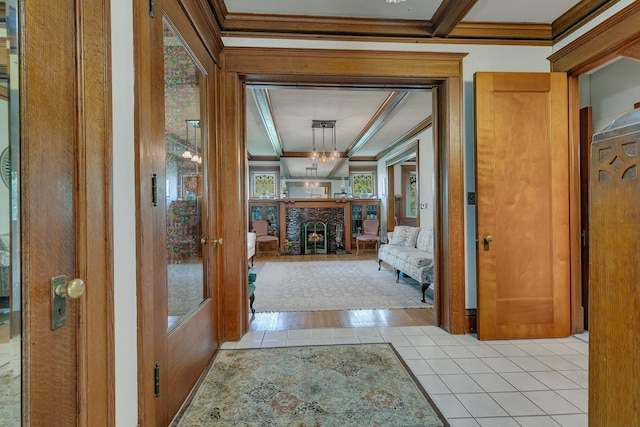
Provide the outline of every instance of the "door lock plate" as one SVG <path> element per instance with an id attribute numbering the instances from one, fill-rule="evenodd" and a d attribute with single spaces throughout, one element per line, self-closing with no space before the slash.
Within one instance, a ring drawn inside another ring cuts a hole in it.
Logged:
<path id="1" fill-rule="evenodd" d="M 60 284 L 63 288 L 66 284 L 66 275 L 60 275 L 51 278 L 50 283 L 51 313 L 51 330 L 54 330 L 66 324 L 66 299 L 64 295 L 57 295 L 56 290 Z"/>

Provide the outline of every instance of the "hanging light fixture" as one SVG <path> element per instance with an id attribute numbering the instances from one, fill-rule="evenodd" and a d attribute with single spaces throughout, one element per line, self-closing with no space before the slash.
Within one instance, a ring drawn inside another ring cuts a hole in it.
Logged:
<path id="1" fill-rule="evenodd" d="M 312 120 L 312 146 L 311 159 L 315 162 L 318 158 L 322 164 L 328 161 L 336 161 L 340 156 L 337 147 L 335 126 L 336 120 Z M 316 147 L 316 129 L 322 129 L 322 153 L 318 154 Z M 326 138 L 326 133 L 327 129 L 330 129 L 330 133 L 331 141 L 329 141 L 329 148 L 331 151 L 328 157 L 326 153 L 326 147 L 327 143 Z"/>
<path id="2" fill-rule="evenodd" d="M 305 181 L 305 185 L 307 189 L 311 188 L 319 186 L 318 185 L 318 178 L 317 171 L 318 167 L 317 163 L 313 162 L 311 166 L 306 168 Z"/>
<path id="3" fill-rule="evenodd" d="M 194 140 L 195 154 L 192 154 L 189 149 L 189 127 L 192 127 L 196 129 L 200 128 L 200 121 L 193 119 L 185 120 L 187 128 L 187 135 L 186 144 L 187 146 L 185 150 L 182 155 L 183 158 L 195 163 L 202 164 L 202 158 L 197 154 L 197 150 L 198 146 L 197 143 L 197 139 L 198 131 L 196 130 L 194 136 Z"/>
<path id="4" fill-rule="evenodd" d="M 182 154 L 182 158 L 190 160 L 191 158 L 192 160 L 192 155 L 190 151 L 189 150 L 189 129 L 190 123 L 189 125 L 190 120 L 185 120 L 186 124 L 186 146 L 185 150 Z"/>

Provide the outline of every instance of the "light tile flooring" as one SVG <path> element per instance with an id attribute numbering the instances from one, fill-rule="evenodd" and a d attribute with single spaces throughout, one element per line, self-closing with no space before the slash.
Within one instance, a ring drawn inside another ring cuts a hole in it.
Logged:
<path id="1" fill-rule="evenodd" d="M 222 349 L 384 342 L 391 342 L 453 427 L 487 426 L 494 427 L 528 426 L 543 427 L 550 426 L 587 427 L 588 375 L 588 333 L 566 338 L 506 341 L 480 341 L 473 335 L 451 335 L 436 326 L 412 326 L 407 327 L 310 329 L 247 332 L 239 342 L 227 342 L 222 345 Z"/>

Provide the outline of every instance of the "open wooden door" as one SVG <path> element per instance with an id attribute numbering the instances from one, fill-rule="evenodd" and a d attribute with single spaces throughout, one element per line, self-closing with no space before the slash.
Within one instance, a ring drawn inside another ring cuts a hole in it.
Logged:
<path id="1" fill-rule="evenodd" d="M 152 37 L 142 49 L 150 54 L 139 58 L 150 61 L 149 76 L 139 75 L 140 85 L 149 85 L 148 92 L 141 87 L 139 113 L 141 126 L 148 126 L 149 138 L 143 133 L 138 166 L 140 172 L 139 213 L 140 234 L 138 241 L 141 319 L 141 353 L 139 365 L 140 426 L 165 426 L 170 424 L 217 349 L 215 280 L 218 275 L 217 260 L 223 248 L 216 226 L 215 182 L 216 166 L 215 134 L 216 122 L 215 94 L 219 71 L 181 3 L 176 0 L 162 1 L 162 11 L 156 10 L 152 19 L 146 9 L 142 11 Z"/>
<path id="2" fill-rule="evenodd" d="M 477 201 L 477 295 L 478 337 L 483 340 L 555 337 L 570 335 L 569 240 L 568 107 L 567 76 L 563 73 L 477 73 L 475 77 L 476 175 Z"/>

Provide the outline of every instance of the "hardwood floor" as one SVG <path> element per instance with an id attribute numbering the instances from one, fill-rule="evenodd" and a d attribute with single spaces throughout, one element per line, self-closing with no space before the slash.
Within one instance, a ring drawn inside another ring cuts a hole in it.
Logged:
<path id="1" fill-rule="evenodd" d="M 433 308 L 413 309 L 340 310 L 332 311 L 256 313 L 250 315 L 249 331 L 282 330 L 320 328 L 359 327 L 423 326 L 435 324 Z M 253 269 L 257 274 L 267 261 L 272 262 L 334 261 L 361 260 L 377 259 L 375 251 L 368 250 L 358 256 L 354 254 L 334 255 L 285 255 L 263 254 L 259 257 L 255 257 Z"/>

